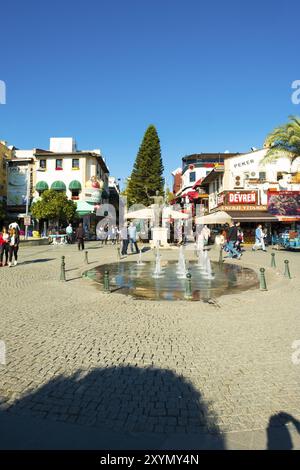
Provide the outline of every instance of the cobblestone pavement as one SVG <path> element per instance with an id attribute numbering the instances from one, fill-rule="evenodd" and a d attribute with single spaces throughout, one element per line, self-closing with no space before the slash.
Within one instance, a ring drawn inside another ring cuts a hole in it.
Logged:
<path id="1" fill-rule="evenodd" d="M 270 439 L 270 431 L 286 424 L 299 432 L 300 410 L 300 366 L 292 362 L 293 342 L 300 339 L 300 253 L 276 252 L 277 269 L 270 269 L 270 253 L 246 251 L 242 261 L 233 261 L 253 268 L 266 267 L 268 292 L 256 290 L 221 297 L 215 304 L 196 302 L 163 302 L 136 300 L 118 293 L 105 294 L 90 281 L 80 276 L 86 268 L 83 253 L 78 251 L 76 246 L 54 247 L 42 246 L 30 247 L 21 245 L 19 265 L 12 268 L 0 268 L 1 306 L 0 325 L 0 339 L 6 344 L 6 365 L 0 365 L 0 415 L 28 416 L 131 433 L 198 434 L 210 433 L 218 437 L 220 446 L 227 447 L 223 433 L 258 430 L 265 430 Z M 87 244 L 90 267 L 117 260 L 116 247 L 100 247 L 96 241 Z M 59 282 L 61 254 L 66 256 L 67 282 Z M 283 259 L 289 259 L 293 279 L 283 278 Z M 164 258 L 174 259 L 179 255 L 175 249 L 162 252 Z M 153 259 L 153 253 L 148 251 L 143 258 Z M 122 262 L 136 259 L 134 254 Z"/>

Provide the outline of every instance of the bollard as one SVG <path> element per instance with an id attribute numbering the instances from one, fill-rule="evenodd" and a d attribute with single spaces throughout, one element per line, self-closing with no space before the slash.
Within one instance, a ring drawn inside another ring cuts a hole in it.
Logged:
<path id="1" fill-rule="evenodd" d="M 268 291 L 267 290 L 265 275 L 265 270 L 264 268 L 260 268 L 260 290 L 264 291 Z"/>
<path id="2" fill-rule="evenodd" d="M 221 245 L 220 249 L 219 258 L 219 266 L 222 266 L 223 264 L 223 253 L 222 255 L 223 249 Z"/>
<path id="3" fill-rule="evenodd" d="M 106 293 L 110 293 L 110 285 L 109 272 L 106 270 L 104 273 L 104 292 Z"/>
<path id="4" fill-rule="evenodd" d="M 272 267 L 276 268 L 275 253 L 271 253 L 271 267 Z"/>
<path id="5" fill-rule="evenodd" d="M 60 281 L 66 281 L 65 268 L 65 256 L 62 256 L 61 259 L 61 268 Z"/>
<path id="6" fill-rule="evenodd" d="M 193 298 L 192 293 L 192 284 L 191 280 L 192 276 L 190 273 L 187 273 L 186 278 L 185 294 L 184 298 L 187 300 L 191 300 Z"/>
<path id="7" fill-rule="evenodd" d="M 288 278 L 289 279 L 291 279 L 291 276 L 289 266 L 289 262 L 288 260 L 284 260 L 285 265 L 284 276 Z"/>
<path id="8" fill-rule="evenodd" d="M 84 260 L 85 264 L 88 264 L 88 251 L 85 251 L 85 255 Z"/>

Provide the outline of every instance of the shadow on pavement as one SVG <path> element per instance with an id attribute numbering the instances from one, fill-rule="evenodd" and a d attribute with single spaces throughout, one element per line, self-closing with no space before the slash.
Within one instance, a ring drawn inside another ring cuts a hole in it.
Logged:
<path id="1" fill-rule="evenodd" d="M 216 416 L 210 406 L 188 380 L 168 370 L 149 367 L 143 368 L 128 366 L 98 368 L 88 372 L 80 371 L 69 377 L 59 376 L 27 396 L 17 400 L 4 411 L 0 412 L 0 432 L 5 438 L 0 447 L 7 446 L 11 449 L 26 448 L 89 448 L 102 449 L 131 448 L 199 449 L 203 448 L 224 449 L 225 444 L 217 425 Z M 6 435 L 1 427 L 1 420 L 4 424 L 4 414 L 6 421 L 9 417 L 24 421 L 13 429 L 5 427 Z M 44 418 L 39 420 L 42 424 L 28 430 L 30 418 Z M 25 431 L 22 437 L 22 425 Z M 52 429 L 55 421 L 56 430 Z"/>
<path id="2" fill-rule="evenodd" d="M 23 265 L 32 264 L 36 263 L 40 263 L 52 261 L 56 260 L 56 258 L 46 258 L 42 259 L 35 259 L 27 261 L 21 262 L 18 264 Z"/>
<path id="3" fill-rule="evenodd" d="M 293 424 L 296 430 L 300 435 L 300 422 L 291 415 L 284 412 L 279 413 L 271 416 L 267 430 L 267 450 L 291 450 L 294 448 L 291 436 L 290 431 L 287 426 L 289 423 Z"/>

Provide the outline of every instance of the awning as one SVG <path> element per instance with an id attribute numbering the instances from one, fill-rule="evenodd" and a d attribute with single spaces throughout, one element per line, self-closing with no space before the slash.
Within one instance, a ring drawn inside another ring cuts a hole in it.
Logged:
<path id="1" fill-rule="evenodd" d="M 66 191 L 66 185 L 61 181 L 55 181 L 51 186 L 52 191 L 53 190 L 60 191 Z"/>
<path id="2" fill-rule="evenodd" d="M 43 181 L 39 181 L 36 185 L 35 187 L 36 191 L 44 191 L 49 189 L 49 187 L 47 183 L 48 182 Z"/>
<path id="3" fill-rule="evenodd" d="M 92 205 L 85 201 L 78 201 L 77 203 L 77 207 L 76 212 L 81 216 L 88 215 L 94 212 L 94 205 Z"/>
<path id="4" fill-rule="evenodd" d="M 154 219 L 154 212 L 152 208 L 146 208 L 138 210 L 130 212 L 129 211 L 126 215 L 125 213 L 125 219 Z"/>
<path id="5" fill-rule="evenodd" d="M 82 187 L 81 188 L 81 183 L 77 180 L 73 180 L 69 185 L 69 190 L 74 191 L 81 191 Z"/>
<path id="6" fill-rule="evenodd" d="M 234 221 L 247 222 L 278 222 L 278 218 L 277 218 L 268 212 L 266 211 L 258 211 L 252 210 L 254 211 L 227 211 L 227 213 L 231 216 Z"/>
<path id="7" fill-rule="evenodd" d="M 222 225 L 231 221 L 231 215 L 228 213 L 224 211 L 218 211 L 208 215 L 196 217 L 196 224 L 202 225 L 215 224 L 220 224 Z"/>

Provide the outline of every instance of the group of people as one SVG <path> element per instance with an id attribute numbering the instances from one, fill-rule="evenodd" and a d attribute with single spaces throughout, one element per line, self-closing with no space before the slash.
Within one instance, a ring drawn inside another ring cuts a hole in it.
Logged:
<path id="1" fill-rule="evenodd" d="M 20 230 L 19 226 L 16 222 L 11 224 L 7 227 L 3 227 L 0 233 L 0 267 L 4 267 L 6 266 L 11 267 L 12 265 L 16 266 L 18 261 L 18 254 L 20 238 Z"/>
<path id="2" fill-rule="evenodd" d="M 228 225 L 227 223 L 220 231 L 215 238 L 215 244 L 220 247 L 221 247 L 228 253 L 228 257 L 231 258 L 236 257 L 234 258 L 240 259 L 243 251 L 242 246 L 244 242 L 244 236 L 239 222 L 232 222 Z M 261 224 L 258 224 L 255 231 L 255 243 L 252 248 L 252 252 L 260 249 L 267 252 L 265 240 L 267 236 L 267 232 L 263 229 Z"/>

